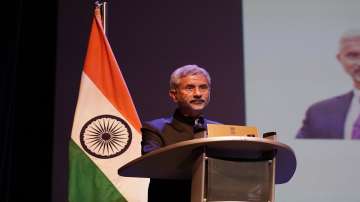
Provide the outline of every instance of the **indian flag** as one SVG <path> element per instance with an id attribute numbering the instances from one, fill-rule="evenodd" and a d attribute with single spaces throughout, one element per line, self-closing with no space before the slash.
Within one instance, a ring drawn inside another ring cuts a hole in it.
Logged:
<path id="1" fill-rule="evenodd" d="M 91 30 L 87 53 L 83 69 L 76 111 L 74 116 L 72 132 L 69 147 L 69 202 L 121 202 L 119 201 L 139 202 L 147 201 L 147 197 L 148 179 L 140 178 L 131 178 L 119 176 L 117 172 L 121 166 L 141 155 L 141 137 L 140 130 L 141 124 L 127 87 L 121 72 L 102 27 L 100 9 L 96 8 Z"/>

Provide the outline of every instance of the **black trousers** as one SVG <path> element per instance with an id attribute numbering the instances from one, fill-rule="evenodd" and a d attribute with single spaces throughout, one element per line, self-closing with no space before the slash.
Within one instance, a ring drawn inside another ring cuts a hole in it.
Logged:
<path id="1" fill-rule="evenodd" d="M 148 202 L 190 202 L 191 200 L 191 180 L 171 180 L 155 179 L 151 179 L 150 181 L 148 193 Z"/>

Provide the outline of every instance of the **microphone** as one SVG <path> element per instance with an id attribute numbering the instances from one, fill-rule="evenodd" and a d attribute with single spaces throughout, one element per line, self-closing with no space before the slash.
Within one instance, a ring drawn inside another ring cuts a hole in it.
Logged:
<path id="1" fill-rule="evenodd" d="M 200 116 L 196 120 L 195 118 L 193 129 L 194 134 L 194 138 L 199 138 L 206 137 L 206 127 L 205 123 L 204 118 Z"/>

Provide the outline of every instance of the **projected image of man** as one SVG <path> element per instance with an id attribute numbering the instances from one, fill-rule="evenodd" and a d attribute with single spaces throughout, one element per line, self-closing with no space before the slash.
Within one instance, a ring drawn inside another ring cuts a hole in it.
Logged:
<path id="1" fill-rule="evenodd" d="M 338 96 L 323 100 L 312 105 L 307 110 L 302 126 L 297 133 L 296 138 L 332 139 L 360 139 L 360 61 L 360 30 L 352 30 L 343 34 L 339 42 L 339 50 L 337 56 L 336 54 L 337 59 L 345 71 L 350 77 L 353 83 L 353 89 L 350 91 Z"/>

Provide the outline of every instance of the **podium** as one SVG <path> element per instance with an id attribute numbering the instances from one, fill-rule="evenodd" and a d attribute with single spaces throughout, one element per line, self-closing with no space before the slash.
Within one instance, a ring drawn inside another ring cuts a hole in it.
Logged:
<path id="1" fill-rule="evenodd" d="M 275 185 L 288 182 L 292 177 L 296 168 L 296 158 L 292 149 L 288 146 L 284 144 L 270 139 L 254 137 L 238 136 L 223 136 L 219 137 L 213 137 L 199 138 L 181 142 L 163 147 L 140 157 L 126 164 L 118 169 L 118 174 L 127 177 L 139 177 L 165 179 L 192 179 L 192 191 L 191 202 L 230 201 L 273 202 Z"/>

